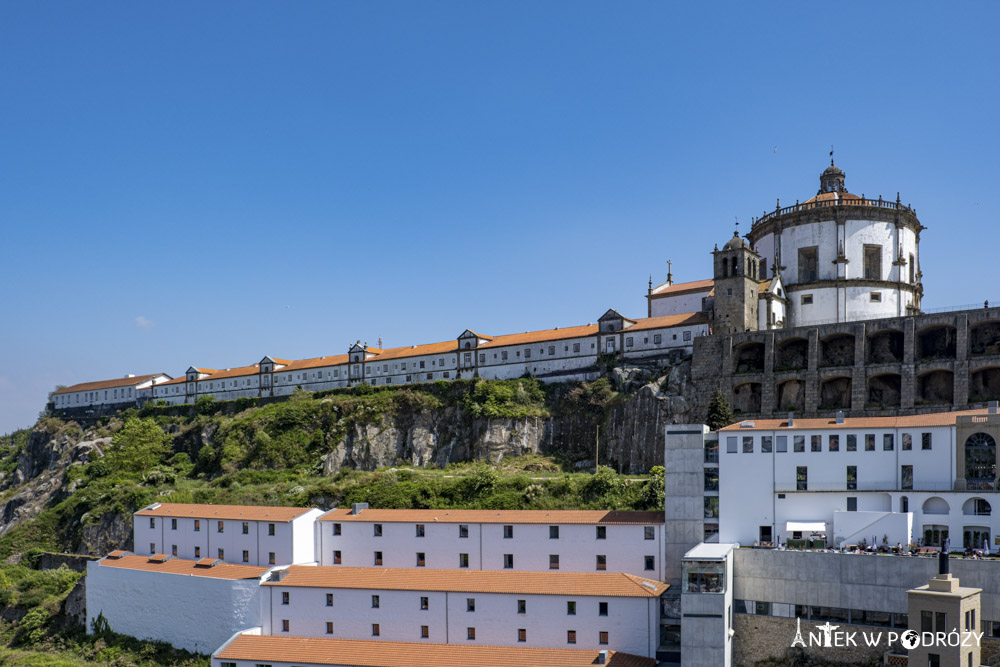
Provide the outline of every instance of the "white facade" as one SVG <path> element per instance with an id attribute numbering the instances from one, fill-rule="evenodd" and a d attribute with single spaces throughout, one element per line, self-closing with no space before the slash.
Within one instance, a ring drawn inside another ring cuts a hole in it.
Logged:
<path id="1" fill-rule="evenodd" d="M 149 563 L 147 557 L 124 555 L 120 560 L 109 557 L 88 563 L 86 592 L 87 630 L 91 632 L 93 621 L 102 613 L 113 631 L 142 639 L 167 642 L 176 647 L 200 653 L 210 653 L 238 631 L 263 624 L 260 580 L 266 568 L 225 565 L 216 567 L 231 568 L 223 577 L 216 568 L 199 568 L 192 562 L 182 562 L 178 559 L 158 564 Z"/>
<path id="2" fill-rule="evenodd" d="M 505 511 L 363 510 L 357 515 L 347 508 L 327 512 L 319 521 L 320 564 L 350 567 L 366 567 L 409 568 L 532 571 L 622 572 L 663 580 L 663 514 L 650 512 Z"/>
<path id="3" fill-rule="evenodd" d="M 845 419 L 841 425 L 827 419 L 796 419 L 791 429 L 781 420 L 761 420 L 749 426 L 734 425 L 719 431 L 719 540 L 747 545 L 757 541 L 785 542 L 792 537 L 808 538 L 811 533 L 823 534 L 832 546 L 885 540 L 891 545 L 923 541 L 938 545 L 948 534 L 954 548 L 966 546 L 981 548 L 985 539 L 994 551 L 1000 524 L 991 507 L 999 500 L 993 490 L 964 490 L 964 480 L 956 469 L 964 451 L 956 439 L 956 412 L 908 417 Z M 805 530 L 795 530 L 795 524 L 816 524 Z"/>
<path id="4" fill-rule="evenodd" d="M 649 657 L 654 656 L 658 644 L 659 594 L 664 586 L 654 582 L 648 589 L 620 574 L 588 574 L 594 581 L 578 581 L 575 574 L 547 573 L 547 588 L 577 588 L 579 592 L 537 593 L 537 576 L 523 582 L 517 573 L 485 572 L 447 578 L 436 572 L 420 570 L 387 570 L 388 578 L 377 578 L 379 585 L 367 587 L 355 579 L 371 579 L 370 572 L 340 568 L 315 568 L 329 572 L 303 572 L 314 568 L 291 567 L 284 578 L 262 584 L 266 611 L 262 634 L 315 637 L 496 646 L 555 648 L 611 649 Z M 600 589 L 604 579 L 624 583 L 624 587 L 613 583 L 617 593 L 585 594 L 589 588 Z M 494 592 L 498 574 L 503 577 L 504 587 L 513 592 Z M 399 576 L 407 580 L 405 591 L 397 588 Z M 562 579 L 575 578 L 563 584 Z"/>
<path id="5" fill-rule="evenodd" d="M 317 509 L 274 507 L 247 507 L 156 503 L 135 513 L 133 528 L 135 553 L 167 554 L 186 559 L 214 558 L 225 562 L 263 566 L 316 562 L 316 520 L 323 512 Z"/>
<path id="6" fill-rule="evenodd" d="M 50 400 L 56 409 L 70 409 L 112 405 L 121 405 L 136 404 L 143 393 L 149 391 L 150 386 L 171 380 L 170 376 L 162 373 L 139 376 L 130 375 L 123 378 L 78 384 L 55 391 L 50 396 Z"/>

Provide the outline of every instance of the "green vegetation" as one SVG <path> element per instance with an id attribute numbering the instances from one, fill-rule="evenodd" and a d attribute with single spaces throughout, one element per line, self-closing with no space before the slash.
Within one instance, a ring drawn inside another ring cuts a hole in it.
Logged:
<path id="1" fill-rule="evenodd" d="M 594 474 L 576 471 L 572 457 L 530 456 L 450 464 L 442 468 L 398 464 L 373 471 L 343 469 L 332 475 L 324 475 L 323 457 L 335 451 L 349 433 L 379 425 L 389 416 L 403 424 L 428 411 L 455 410 L 459 420 L 570 416 L 584 434 L 605 421 L 620 397 L 606 380 L 570 385 L 546 385 L 528 377 L 509 381 L 455 381 L 386 389 L 367 386 L 318 393 L 298 392 L 287 401 L 259 403 L 254 399 L 225 402 L 202 398 L 193 406 L 150 405 L 103 419 L 84 433 L 78 424 L 43 417 L 34 429 L 50 437 L 111 438 L 103 457 L 66 469 L 63 488 L 35 519 L 17 525 L 0 538 L 0 562 L 21 562 L 0 566 L 0 607 L 17 610 L 15 622 L 0 622 L 0 665 L 137 665 L 207 666 L 207 660 L 162 645 L 115 635 L 110 628 L 89 636 L 67 624 L 62 603 L 80 575 L 65 568 L 41 572 L 30 568 L 40 551 L 93 552 L 100 548 L 88 543 L 88 529 L 96 525 L 131 524 L 131 512 L 154 501 L 333 507 L 362 501 L 379 508 L 575 509 L 662 509 L 664 469 L 656 466 L 648 475 L 625 476 L 603 466 Z M 0 470 L 8 480 L 33 435 L 24 430 L 0 437 Z"/>
<path id="2" fill-rule="evenodd" d="M 717 389 L 711 397 L 707 412 L 706 424 L 714 431 L 733 423 L 733 413 L 731 408 L 722 391 Z"/>

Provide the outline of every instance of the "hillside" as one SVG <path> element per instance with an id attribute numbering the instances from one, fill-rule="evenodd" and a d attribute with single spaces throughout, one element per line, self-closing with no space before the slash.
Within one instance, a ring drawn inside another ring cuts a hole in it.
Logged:
<path id="1" fill-rule="evenodd" d="M 616 372 L 614 384 L 606 379 L 571 385 L 544 385 L 533 379 L 445 383 L 376 391 L 367 386 L 322 394 L 297 393 L 287 401 L 258 405 L 251 401 L 220 403 L 204 398 L 195 406 L 151 406 L 79 422 L 44 416 L 33 428 L 0 437 L 0 589 L 4 591 L 0 640 L 13 654 L 0 649 L 0 664 L 204 664 L 170 650 L 112 635 L 84 637 L 76 623 L 82 596 L 78 573 L 65 569 L 37 571 L 43 552 L 102 555 L 115 548 L 132 548 L 131 512 L 153 501 L 287 505 L 329 507 L 364 501 L 375 507 L 409 508 L 567 509 L 572 508 L 643 509 L 662 507 L 662 428 L 685 404 L 680 392 L 663 391 L 684 386 L 684 365 L 649 383 L 638 370 Z M 63 655 L 66 662 L 35 662 L 34 650 Z M 593 474 L 594 443 L 600 431 L 600 469 Z"/>

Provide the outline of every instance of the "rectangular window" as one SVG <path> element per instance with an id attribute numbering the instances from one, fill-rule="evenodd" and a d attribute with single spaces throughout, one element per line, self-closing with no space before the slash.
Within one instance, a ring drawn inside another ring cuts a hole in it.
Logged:
<path id="1" fill-rule="evenodd" d="M 631 337 L 626 337 L 626 339 L 625 343 L 626 347 L 632 347 L 633 345 L 633 337 L 629 336 Z"/>
<path id="2" fill-rule="evenodd" d="M 806 491 L 808 486 L 807 479 L 807 466 L 798 466 L 796 469 L 796 488 L 800 491 Z"/>
<path id="3" fill-rule="evenodd" d="M 711 467 L 711 468 L 704 468 L 704 491 L 719 491 L 719 477 L 718 468 Z"/>
<path id="4" fill-rule="evenodd" d="M 835 452 L 839 451 L 839 435 L 830 435 L 828 438 L 828 452 Z"/>
<path id="5" fill-rule="evenodd" d="M 704 496 L 704 518 L 718 518 L 719 514 L 719 496 Z"/>
<path id="6" fill-rule="evenodd" d="M 787 453 L 787 436 L 776 436 L 776 453 Z"/>
<path id="7" fill-rule="evenodd" d="M 286 591 L 283 591 L 281 595 L 282 599 L 281 604 L 284 605 L 288 605 L 290 602 L 290 592 Z"/>
<path id="8" fill-rule="evenodd" d="M 761 436 L 761 453 L 772 453 L 772 436 Z"/>
<path id="9" fill-rule="evenodd" d="M 332 536 L 340 536 L 342 533 L 342 523 L 333 523 L 332 532 Z"/>
<path id="10" fill-rule="evenodd" d="M 484 353 L 480 353 L 479 356 L 479 363 L 485 363 L 485 355 Z"/>
<path id="11" fill-rule="evenodd" d="M 469 532 L 468 525 L 459 525 L 459 538 L 468 538 Z"/>
<path id="12" fill-rule="evenodd" d="M 530 348 L 526 348 L 524 351 L 524 357 L 527 358 L 531 358 L 531 350 Z"/>
<path id="13" fill-rule="evenodd" d="M 857 497 L 847 497 L 847 511 L 857 511 Z"/>
<path id="14" fill-rule="evenodd" d="M 662 340 L 662 335 L 660 334 L 654 334 L 653 339 L 654 344 L 658 344 L 657 345 L 661 344 Z"/>
<path id="15" fill-rule="evenodd" d="M 371 596 L 371 607 L 374 608 L 379 608 L 380 606 L 380 599 L 379 595 L 376 594 Z"/>
<path id="16" fill-rule="evenodd" d="M 513 569 L 513 554 L 504 554 L 503 559 L 503 565 L 504 569 Z"/>
<path id="17" fill-rule="evenodd" d="M 801 453 L 805 451 L 805 435 L 793 435 L 793 451 L 796 453 Z"/>
<path id="18" fill-rule="evenodd" d="M 506 351 L 502 351 L 501 354 L 501 360 L 506 361 L 508 358 L 508 352 Z"/>
<path id="19" fill-rule="evenodd" d="M 811 452 L 822 452 L 821 443 L 821 435 L 815 434 L 810 437 Z"/>
<path id="20" fill-rule="evenodd" d="M 894 447 L 894 434 L 888 433 L 883 435 L 883 451 L 893 451 Z"/>
<path id="21" fill-rule="evenodd" d="M 429 597 L 421 596 L 420 599 L 420 610 L 428 610 L 429 606 Z"/>
<path id="22" fill-rule="evenodd" d="M 272 565 L 276 563 L 276 561 L 275 552 L 269 552 L 268 559 L 268 563 Z"/>
<path id="23" fill-rule="evenodd" d="M 513 539 L 513 525 L 503 525 L 503 539 Z"/>
<path id="24" fill-rule="evenodd" d="M 334 550 L 333 553 L 333 564 L 338 565 L 342 563 L 342 555 L 340 550 Z"/>
<path id="25" fill-rule="evenodd" d="M 609 642 L 609 633 L 606 631 L 599 631 L 599 645 L 607 645 Z"/>
<path id="26" fill-rule="evenodd" d="M 580 344 L 578 343 L 574 343 L 573 346 L 573 352 L 575 353 L 579 353 L 580 351 Z"/>
<path id="27" fill-rule="evenodd" d="M 655 526 L 644 526 L 644 540 L 655 540 Z"/>
<path id="28" fill-rule="evenodd" d="M 655 568 L 655 556 L 651 555 L 645 555 L 644 558 L 644 569 L 647 571 L 653 571 Z"/>
<path id="29" fill-rule="evenodd" d="M 224 521 L 218 521 L 217 526 L 217 532 L 219 533 L 223 533 L 224 531 Z"/>
<path id="30" fill-rule="evenodd" d="M 526 642 L 526 629 L 522 628 L 518 630 L 518 642 Z"/>
<path id="31" fill-rule="evenodd" d="M 906 490 L 913 490 L 913 465 L 901 465 L 901 489 Z"/>
<path id="32" fill-rule="evenodd" d="M 380 636 L 380 628 L 379 624 L 373 622 L 372 627 L 372 636 Z"/>
<path id="33" fill-rule="evenodd" d="M 467 630 L 467 640 L 475 640 L 476 636 L 476 631 L 474 627 L 468 627 Z"/>
<path id="34" fill-rule="evenodd" d="M 549 539 L 559 539 L 559 526 L 555 525 L 549 527 Z"/>
<path id="35" fill-rule="evenodd" d="M 200 558 L 201 556 L 200 546 L 195 546 L 194 548 L 194 552 L 195 558 Z"/>
<path id="36" fill-rule="evenodd" d="M 526 600 L 521 600 L 517 600 L 517 614 L 526 614 Z"/>
<path id="37" fill-rule="evenodd" d="M 932 450 L 932 432 L 925 432 L 921 434 L 921 450 Z"/>
<path id="38" fill-rule="evenodd" d="M 274 536 L 275 534 L 275 524 L 273 523 L 269 523 L 268 526 L 268 535 L 270 536 Z"/>
<path id="39" fill-rule="evenodd" d="M 378 523 L 373 524 L 373 537 L 380 537 L 383 535 L 382 524 Z"/>
<path id="40" fill-rule="evenodd" d="M 865 451 L 875 451 L 875 434 L 865 434 Z"/>
<path id="41" fill-rule="evenodd" d="M 285 632 L 289 632 L 290 628 L 290 623 L 288 619 L 283 619 L 282 622 L 282 631 Z"/>
<path id="42" fill-rule="evenodd" d="M 326 606 L 331 607 L 333 606 L 333 602 L 334 598 L 333 593 L 326 593 Z"/>
<path id="43" fill-rule="evenodd" d="M 196 532 L 200 532 L 200 520 L 196 519 L 194 521 L 194 531 Z"/>
<path id="44" fill-rule="evenodd" d="M 596 539 L 601 540 L 606 539 L 606 526 L 596 526 Z"/>
<path id="45" fill-rule="evenodd" d="M 249 524 L 247 521 L 243 521 L 245 522 L 242 522 L 242 534 L 246 535 L 249 534 Z M 338 534 L 340 533 L 336 533 L 334 534 Z"/>
<path id="46" fill-rule="evenodd" d="M 467 598 L 467 612 L 474 612 L 475 610 L 475 599 L 473 598 Z"/>
<path id="47" fill-rule="evenodd" d="M 559 570 L 559 554 L 549 554 L 549 569 L 554 570 Z"/>
<path id="48" fill-rule="evenodd" d="M 682 335 L 682 339 L 685 341 L 691 341 L 692 337 L 692 335 L 691 331 L 684 331 Z"/>
<path id="49" fill-rule="evenodd" d="M 846 486 L 847 490 L 857 490 L 857 466 L 846 466 Z"/>
<path id="50" fill-rule="evenodd" d="M 326 634 L 333 634 L 333 622 L 326 622 Z"/>
<path id="51" fill-rule="evenodd" d="M 224 560 L 224 549 L 222 548 L 218 548 L 218 559 L 223 560 Z"/>
<path id="52" fill-rule="evenodd" d="M 873 302 L 881 302 L 881 293 L 879 292 L 871 292 L 870 295 L 870 301 Z"/>
<path id="53" fill-rule="evenodd" d="M 576 601 L 567 601 L 567 615 L 576 615 Z"/>
<path id="54" fill-rule="evenodd" d="M 555 347 L 554 345 L 550 345 L 548 348 L 548 354 L 550 355 L 554 355 L 555 353 Z"/>
<path id="55" fill-rule="evenodd" d="M 846 436 L 846 451 L 857 451 L 857 435 L 850 434 Z"/>
<path id="56" fill-rule="evenodd" d="M 909 433 L 903 433 L 901 436 L 901 450 L 907 451 L 908 450 L 912 450 L 912 435 Z"/>
<path id="57" fill-rule="evenodd" d="M 420 637 L 423 638 L 428 638 L 429 636 L 429 626 L 425 625 L 421 625 L 423 626 L 420 626 Z"/>
<path id="58" fill-rule="evenodd" d="M 596 570 L 603 571 L 607 569 L 607 560 L 606 555 L 596 555 Z"/>
<path id="59" fill-rule="evenodd" d="M 425 537 L 425 524 L 415 524 L 415 536 L 419 538 Z"/>
<path id="60" fill-rule="evenodd" d="M 374 566 L 381 566 L 383 563 L 383 551 L 374 551 Z"/>
<path id="61" fill-rule="evenodd" d="M 469 555 L 466 553 L 459 553 L 459 568 L 469 568 Z"/>
<path id="62" fill-rule="evenodd" d="M 882 246 L 865 244 L 863 248 L 863 277 L 867 280 L 882 280 Z"/>
<path id="63" fill-rule="evenodd" d="M 813 282 L 817 280 L 818 256 L 818 246 L 813 246 L 798 249 L 798 283 Z"/>
<path id="64" fill-rule="evenodd" d="M 800 301 L 801 305 L 811 305 L 813 302 L 813 294 L 805 294 L 801 296 Z"/>
<path id="65" fill-rule="evenodd" d="M 178 555 L 177 550 L 177 545 L 175 544 L 176 545 L 172 545 L 171 553 L 173 556 L 177 556 Z"/>
<path id="66" fill-rule="evenodd" d="M 172 517 L 171 522 L 171 529 L 173 530 L 177 530 L 177 519 Z"/>
<path id="67" fill-rule="evenodd" d="M 150 517 L 149 520 L 149 528 L 154 529 L 155 529 L 155 517 Z"/>
<path id="68" fill-rule="evenodd" d="M 599 603 L 599 616 L 608 616 L 608 602 L 603 601 Z"/>
<path id="69" fill-rule="evenodd" d="M 416 567 L 424 567 L 426 563 L 425 562 L 425 552 L 416 552 Z"/>

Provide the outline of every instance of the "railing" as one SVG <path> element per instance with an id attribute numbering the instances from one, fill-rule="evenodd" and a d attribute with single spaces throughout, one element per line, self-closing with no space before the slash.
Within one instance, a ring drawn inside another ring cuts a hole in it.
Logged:
<path id="1" fill-rule="evenodd" d="M 882 481 L 859 481 L 854 488 L 848 488 L 847 482 L 807 482 L 805 491 L 835 491 L 844 492 L 867 491 L 871 492 L 906 491 L 910 492 L 929 491 L 953 491 L 953 484 L 949 482 L 926 482 L 916 483 L 910 488 L 903 488 L 894 480 L 884 480 Z M 793 492 L 797 490 L 795 481 L 775 482 L 775 491 L 783 493 L 788 492 Z"/>
<path id="2" fill-rule="evenodd" d="M 791 213 L 822 208 L 829 208 L 845 206 L 871 207 L 892 210 L 904 211 L 916 214 L 914 209 L 897 201 L 882 200 L 881 196 L 878 200 L 866 199 L 845 199 L 839 198 L 832 200 L 798 203 L 794 205 L 776 209 L 770 213 L 766 213 L 759 218 L 754 218 L 750 229 L 752 229 L 775 218 Z"/>

